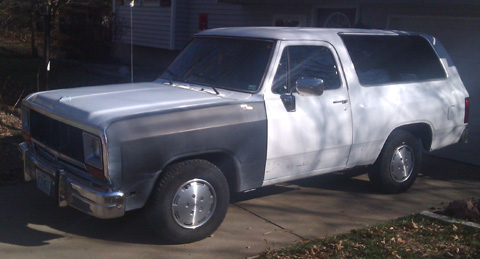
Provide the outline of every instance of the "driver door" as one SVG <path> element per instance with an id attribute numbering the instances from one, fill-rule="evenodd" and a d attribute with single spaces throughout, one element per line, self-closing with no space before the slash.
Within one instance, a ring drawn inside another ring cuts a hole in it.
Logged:
<path id="1" fill-rule="evenodd" d="M 283 41 L 280 47 L 280 55 L 276 62 L 277 66 L 271 88 L 265 92 L 265 100 L 268 123 L 267 159 L 264 185 L 285 181 L 342 169 L 346 167 L 352 141 L 352 126 L 351 113 L 348 92 L 347 88 L 336 52 L 329 43 L 316 41 L 306 42 Z M 324 80 L 324 91 L 322 95 L 306 96 L 299 95 L 295 90 L 297 80 L 302 77 L 320 79 Z M 291 94 L 295 100 L 295 110 L 287 109 L 288 105 L 282 101 L 283 97 Z"/>

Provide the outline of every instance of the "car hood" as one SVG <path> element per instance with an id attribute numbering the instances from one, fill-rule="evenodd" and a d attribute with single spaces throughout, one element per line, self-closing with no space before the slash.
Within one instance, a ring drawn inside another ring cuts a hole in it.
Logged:
<path id="1" fill-rule="evenodd" d="M 153 112 L 161 112 L 179 109 L 193 109 L 200 107 L 211 105 L 220 105 L 234 101 L 248 98 L 252 94 L 234 93 L 230 91 L 222 90 L 217 96 L 210 88 L 206 87 L 205 91 L 200 91 L 201 87 L 195 87 L 191 88 L 168 85 L 161 82 L 152 82 L 150 83 L 134 83 L 65 89 L 35 93 L 29 96 L 24 100 L 24 104 L 53 117 L 58 117 L 75 124 L 79 123 L 92 128 L 99 129 L 105 129 L 113 121 L 126 117 Z"/>

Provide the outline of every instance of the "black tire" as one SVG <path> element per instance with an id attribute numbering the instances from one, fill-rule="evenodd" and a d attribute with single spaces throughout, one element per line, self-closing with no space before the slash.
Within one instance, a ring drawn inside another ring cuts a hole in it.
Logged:
<path id="1" fill-rule="evenodd" d="M 406 131 L 400 130 L 396 130 L 389 136 L 376 162 L 368 174 L 370 180 L 376 188 L 386 193 L 399 193 L 407 191 L 414 183 L 418 175 L 421 166 L 422 158 L 422 146 L 420 141 L 413 135 Z"/>
<path id="2" fill-rule="evenodd" d="M 160 177 L 155 186 L 146 209 L 147 217 L 150 224 L 156 234 L 169 243 L 191 243 L 205 238 L 211 235 L 221 224 L 226 214 L 230 201 L 228 184 L 223 174 L 216 166 L 209 162 L 204 160 L 189 160 L 174 164 L 166 168 Z M 195 189 L 196 196 L 189 193 Z M 195 224 L 196 214 L 200 220 Z M 190 201 L 195 204 L 189 204 Z M 206 205 L 206 208 L 200 207 Z M 197 194 L 196 190 L 200 190 Z"/>

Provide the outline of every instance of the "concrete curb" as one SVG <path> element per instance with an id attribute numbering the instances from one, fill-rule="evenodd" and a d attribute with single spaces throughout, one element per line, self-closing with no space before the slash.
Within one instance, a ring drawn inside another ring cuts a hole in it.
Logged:
<path id="1" fill-rule="evenodd" d="M 451 223 L 464 225 L 467 226 L 475 228 L 480 229 L 480 224 L 468 221 L 462 220 L 457 219 L 442 215 L 437 214 L 429 211 L 422 211 L 420 214 L 424 216 L 430 217 L 436 219 Z"/>

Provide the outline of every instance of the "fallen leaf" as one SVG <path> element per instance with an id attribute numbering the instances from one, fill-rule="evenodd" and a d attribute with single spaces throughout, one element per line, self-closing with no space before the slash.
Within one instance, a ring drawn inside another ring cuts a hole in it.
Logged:
<path id="1" fill-rule="evenodd" d="M 343 249 L 342 242 L 344 241 L 340 240 L 338 244 L 336 244 L 337 251 L 338 250 L 339 250 Z"/>
<path id="2" fill-rule="evenodd" d="M 418 225 L 412 220 L 412 224 L 413 228 L 418 229 Z"/>
<path id="3" fill-rule="evenodd" d="M 454 223 L 452 226 L 454 231 L 456 231 L 458 228 Z"/>

